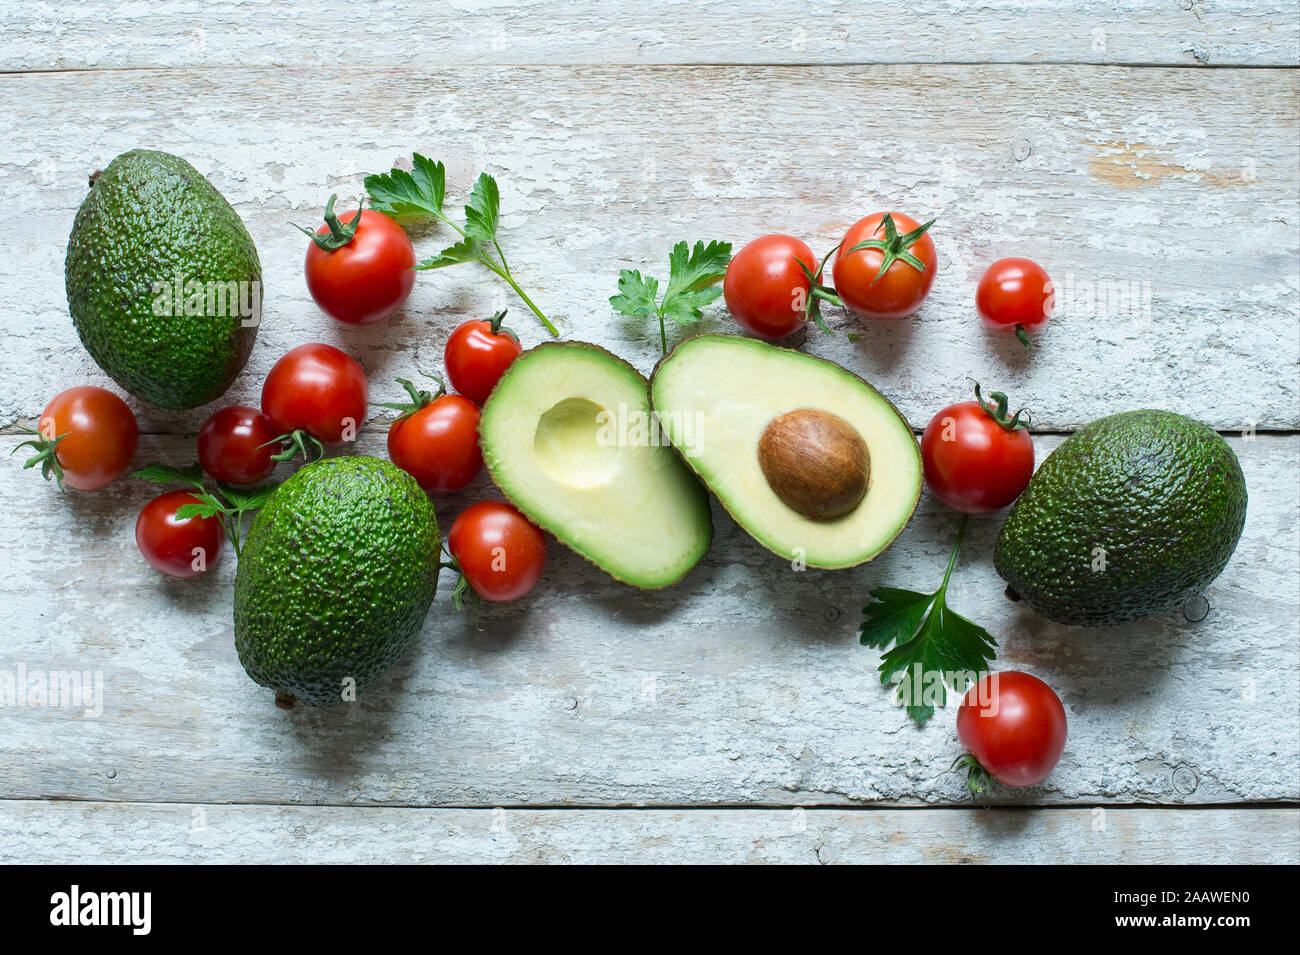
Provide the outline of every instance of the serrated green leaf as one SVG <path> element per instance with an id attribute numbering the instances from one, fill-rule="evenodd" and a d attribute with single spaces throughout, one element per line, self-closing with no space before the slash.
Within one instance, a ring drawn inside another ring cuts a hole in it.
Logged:
<path id="1" fill-rule="evenodd" d="M 697 241 L 692 250 L 686 241 L 676 243 L 670 254 L 670 278 L 665 293 L 665 305 L 674 297 L 692 291 L 700 290 L 723 276 L 730 260 L 731 243 L 714 240 L 706 244 L 702 241 Z"/>
<path id="2" fill-rule="evenodd" d="M 182 505 L 175 512 L 178 519 L 187 519 L 192 517 L 209 518 L 225 514 L 227 510 L 223 505 L 210 495 L 200 495 L 195 503 Z"/>
<path id="3" fill-rule="evenodd" d="M 883 654 L 880 669 L 882 683 L 889 684 L 897 674 L 904 676 L 898 686 L 899 699 L 915 722 L 923 723 L 933 715 L 935 704 L 942 704 L 946 695 L 939 682 L 941 677 L 945 685 L 956 674 L 974 675 L 984 672 L 995 655 L 996 641 L 986 630 L 948 608 L 941 592 L 913 637 Z M 927 693 L 934 693 L 935 699 L 926 698 Z"/>
<path id="4" fill-rule="evenodd" d="M 274 483 L 253 488 L 231 486 L 223 482 L 218 482 L 218 489 L 220 493 L 233 508 L 243 511 L 262 507 L 279 485 Z"/>
<path id="5" fill-rule="evenodd" d="M 388 173 L 367 176 L 363 181 L 371 200 L 371 208 L 395 219 L 410 219 L 441 216 L 445 193 L 445 166 L 414 152 L 412 172 L 394 168 Z"/>
<path id="6" fill-rule="evenodd" d="M 663 315 L 679 324 L 686 325 L 699 320 L 702 316 L 702 308 L 722 294 L 722 289 L 716 286 L 686 291 L 670 296 L 666 294 L 663 306 Z"/>
<path id="7" fill-rule="evenodd" d="M 429 270 L 451 266 L 477 260 L 481 251 L 481 244 L 477 239 L 467 238 L 445 249 L 437 255 L 420 261 L 415 267 L 416 270 Z"/>
<path id="8" fill-rule="evenodd" d="M 861 645 L 887 650 L 892 644 L 906 642 L 914 636 L 926 611 L 935 600 L 935 594 L 923 594 L 901 589 L 881 587 L 869 592 L 873 600 L 864 607 L 864 622 L 860 625 L 859 636 Z"/>
<path id="9" fill-rule="evenodd" d="M 467 236 L 486 244 L 494 241 L 499 221 L 499 212 L 500 206 L 498 185 L 493 177 L 485 172 L 480 174 L 476 181 L 465 209 Z"/>
<path id="10" fill-rule="evenodd" d="M 196 463 L 186 468 L 180 468 L 157 462 L 153 462 L 134 472 L 133 476 L 140 479 L 160 483 L 180 483 L 199 490 L 203 490 L 203 473 L 200 465 Z"/>
<path id="11" fill-rule="evenodd" d="M 656 300 L 658 289 L 658 280 L 652 277 L 643 277 L 638 270 L 621 270 L 618 283 L 619 293 L 609 299 L 610 304 L 621 313 L 638 317 L 656 314 Z"/>

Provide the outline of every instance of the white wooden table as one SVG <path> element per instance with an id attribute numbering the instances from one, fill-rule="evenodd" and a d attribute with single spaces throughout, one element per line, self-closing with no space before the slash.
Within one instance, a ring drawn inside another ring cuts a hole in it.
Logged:
<path id="1" fill-rule="evenodd" d="M 240 670 L 231 641 L 231 562 L 199 582 L 164 581 L 138 558 L 131 528 L 154 488 L 128 480 L 98 494 L 62 494 L 13 460 L 1 470 L 0 671 L 78 669 L 103 673 L 103 715 L 33 705 L 0 710 L 0 861 L 1150 861 L 1300 861 L 1300 376 L 1299 29 L 1292 0 L 949 3 L 905 10 L 865 4 L 410 2 L 40 4 L 3 0 L 0 289 L 0 447 L 12 448 L 52 394 L 75 383 L 111 384 L 80 347 L 66 310 L 62 272 L 66 237 L 89 172 L 136 145 L 171 150 L 191 160 L 235 204 L 261 251 L 267 289 L 263 327 L 247 369 L 224 401 L 256 403 L 263 374 L 286 349 L 311 339 L 337 343 L 364 363 L 379 401 L 395 376 L 438 370 L 448 330 L 510 304 L 528 346 L 542 335 L 484 270 L 467 267 L 422 275 L 404 313 L 379 329 L 342 330 L 314 308 L 300 275 L 305 240 L 287 222 L 312 223 L 329 193 L 360 195 L 362 177 L 416 151 L 445 160 L 457 196 L 484 167 L 502 183 L 506 248 L 517 275 L 571 337 L 599 342 L 648 371 L 657 355 L 655 335 L 610 313 L 619 268 L 660 269 L 673 241 L 791 231 L 826 250 L 859 215 L 891 206 L 937 219 L 940 277 L 918 319 L 868 327 L 833 312 L 834 339 L 810 332 L 805 347 L 869 378 L 920 428 L 937 409 L 964 396 L 968 374 L 1033 408 L 1040 459 L 1077 426 L 1111 411 L 1156 406 L 1196 416 L 1225 433 L 1241 459 L 1251 496 L 1245 535 L 1198 623 L 1178 613 L 1098 632 L 1061 628 L 1006 600 L 990 559 L 998 518 L 974 522 L 954 584 L 953 604 L 1000 639 L 999 665 L 1037 672 L 1062 693 L 1071 727 L 1064 760 L 1040 787 L 997 794 L 998 809 L 974 808 L 947 766 L 959 750 L 949 709 L 918 730 L 891 704 L 854 632 L 871 586 L 937 586 L 957 520 L 927 497 L 902 538 L 879 560 L 851 571 L 791 573 L 715 508 L 716 542 L 702 564 L 674 589 L 647 595 L 615 583 L 555 543 L 543 581 L 528 601 L 487 611 L 479 632 L 440 597 L 414 650 L 360 706 L 283 711 Z M 1043 261 L 1061 289 L 1062 307 L 1031 356 L 983 331 L 972 312 L 973 286 L 987 261 L 1011 253 Z M 173 414 L 134 403 L 143 431 L 138 461 L 192 462 L 195 430 L 212 408 Z M 490 489 L 484 481 L 437 506 L 442 524 Z M 383 423 L 370 422 L 359 450 L 383 453 Z M 431 254 L 444 236 L 421 233 L 416 247 Z M 718 305 L 703 327 L 732 327 Z"/>

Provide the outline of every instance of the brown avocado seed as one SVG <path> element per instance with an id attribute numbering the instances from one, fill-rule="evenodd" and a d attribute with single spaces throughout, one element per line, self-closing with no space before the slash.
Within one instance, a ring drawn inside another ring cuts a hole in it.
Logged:
<path id="1" fill-rule="evenodd" d="M 815 521 L 840 517 L 856 508 L 867 491 L 870 469 L 868 448 L 860 435 L 847 421 L 832 413 L 804 407 L 781 414 L 772 420 L 758 439 L 758 458 L 761 470 L 773 492 L 791 509 Z"/>

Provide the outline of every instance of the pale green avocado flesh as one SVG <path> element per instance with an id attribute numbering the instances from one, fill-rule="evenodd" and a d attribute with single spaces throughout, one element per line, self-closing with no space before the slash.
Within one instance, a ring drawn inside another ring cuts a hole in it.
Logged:
<path id="1" fill-rule="evenodd" d="M 651 382 L 652 403 L 667 434 L 690 467 L 698 474 L 734 519 L 762 545 L 789 560 L 820 568 L 843 568 L 866 562 L 882 552 L 905 527 L 919 500 L 923 474 L 919 449 L 911 428 L 890 402 L 868 384 L 835 363 L 742 336 L 704 335 L 686 340 L 660 362 Z M 793 510 L 773 491 L 758 461 L 758 440 L 774 418 L 798 408 L 829 412 L 847 421 L 867 445 L 870 469 L 866 494 L 854 509 L 839 517 L 819 521 Z"/>
<path id="2" fill-rule="evenodd" d="M 651 422 L 646 379 L 627 363 L 594 345 L 574 342 L 542 344 L 516 358 L 482 408 L 479 431 L 484 460 L 496 484 L 525 516 L 615 578 L 643 589 L 661 588 L 679 580 L 707 552 L 712 532 L 707 494 L 665 441 L 656 441 Z"/>

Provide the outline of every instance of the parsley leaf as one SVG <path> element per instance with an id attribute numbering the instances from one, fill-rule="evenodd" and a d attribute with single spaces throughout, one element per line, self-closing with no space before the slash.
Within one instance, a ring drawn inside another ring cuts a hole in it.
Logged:
<path id="1" fill-rule="evenodd" d="M 638 270 L 621 270 L 618 283 L 619 294 L 610 298 L 611 305 L 621 313 L 637 317 L 656 315 L 656 300 L 658 289 L 658 280 L 652 277 L 643 277 Z"/>
<path id="2" fill-rule="evenodd" d="M 465 208 L 465 225 L 461 226 L 444 213 L 445 167 L 441 162 L 434 162 L 415 152 L 412 172 L 394 168 L 388 173 L 367 176 L 364 181 L 373 209 L 398 220 L 435 218 L 459 233 L 460 240 L 436 255 L 419 261 L 415 268 L 422 271 L 438 269 L 468 262 L 479 262 L 507 283 L 553 336 L 559 336 L 557 328 L 527 295 L 515 280 L 499 242 L 497 233 L 500 223 L 500 196 L 497 181 L 486 172 L 480 174 L 473 187 Z"/>
<path id="3" fill-rule="evenodd" d="M 486 173 L 481 173 L 472 190 L 470 198 L 465 210 L 467 235 L 484 243 L 495 243 L 499 220 L 500 204 L 498 186 L 494 178 Z"/>
<path id="4" fill-rule="evenodd" d="M 181 468 L 154 462 L 134 472 L 133 476 L 140 479 L 161 483 L 180 483 L 199 490 L 203 490 L 203 473 L 200 465 L 196 463 L 188 468 Z"/>
<path id="5" fill-rule="evenodd" d="M 430 160 L 414 152 L 412 172 L 394 168 L 388 173 L 367 176 L 363 181 L 371 200 L 371 208 L 395 219 L 408 219 L 430 217 L 441 217 L 445 191 L 445 168 L 443 163 Z"/>
<path id="6" fill-rule="evenodd" d="M 192 504 L 183 505 L 176 510 L 176 517 L 182 520 L 194 517 L 208 518 L 226 514 L 226 508 L 211 495 L 202 495 L 206 499 L 198 500 Z"/>
<path id="7" fill-rule="evenodd" d="M 876 588 L 869 593 L 876 602 L 869 604 L 864 608 L 865 619 L 860 628 L 860 641 L 862 645 L 875 647 L 883 650 L 895 643 L 905 643 L 915 634 L 922 619 L 934 601 L 935 594 L 924 594 L 893 588 Z"/>
<path id="8" fill-rule="evenodd" d="M 437 255 L 420 262 L 418 268 L 425 270 L 435 269 L 477 260 L 481 252 L 481 245 L 478 240 L 467 238 L 445 249 Z"/>
<path id="9" fill-rule="evenodd" d="M 714 283 L 724 275 L 730 259 L 731 243 L 713 240 L 709 242 L 697 241 L 693 248 L 685 241 L 675 244 L 669 256 L 670 274 L 662 298 L 658 297 L 659 281 L 651 276 L 642 276 L 638 270 L 620 270 L 617 293 L 609 299 L 611 306 L 620 313 L 635 317 L 658 316 L 662 353 L 667 354 L 665 318 L 685 326 L 702 318 L 702 308 L 723 293 Z"/>
<path id="10" fill-rule="evenodd" d="M 859 638 L 862 645 L 885 650 L 879 669 L 882 684 L 890 685 L 899 675 L 897 698 L 917 724 L 923 724 L 933 715 L 935 706 L 944 704 L 948 692 L 964 692 L 966 686 L 985 672 L 996 651 L 996 640 L 984 629 L 946 606 L 947 591 L 968 518 L 963 517 L 942 584 L 933 595 L 892 588 L 878 588 L 870 592 L 874 601 L 866 605 Z"/>

